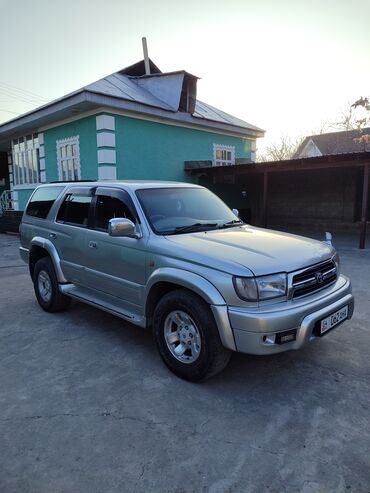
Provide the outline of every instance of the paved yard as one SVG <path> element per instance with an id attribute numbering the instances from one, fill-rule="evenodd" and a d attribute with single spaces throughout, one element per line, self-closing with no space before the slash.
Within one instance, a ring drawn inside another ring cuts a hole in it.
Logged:
<path id="1" fill-rule="evenodd" d="M 343 271 L 352 276 L 357 304 L 354 319 L 320 341 L 300 351 L 268 357 L 253 357 L 236 354 L 222 374 L 203 384 L 189 384 L 178 379 L 165 368 L 156 352 L 150 333 L 130 326 L 119 319 L 82 304 L 74 303 L 68 311 L 60 314 L 47 314 L 37 306 L 26 267 L 18 258 L 18 239 L 14 236 L 0 235 L 0 493 L 119 492 L 247 492 L 300 492 L 309 493 L 370 492 L 370 251 L 342 250 Z"/>

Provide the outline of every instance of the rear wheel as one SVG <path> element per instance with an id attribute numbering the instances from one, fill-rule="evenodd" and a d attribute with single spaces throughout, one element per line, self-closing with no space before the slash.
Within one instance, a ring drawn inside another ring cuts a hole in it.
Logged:
<path id="1" fill-rule="evenodd" d="M 58 283 L 53 264 L 50 257 L 44 257 L 37 261 L 34 269 L 33 280 L 36 297 L 42 309 L 48 312 L 54 312 L 61 311 L 67 308 L 70 303 L 70 298 L 62 294 L 59 290 Z"/>
<path id="2" fill-rule="evenodd" d="M 153 319 L 153 327 L 155 339 L 161 356 L 166 365 L 179 377 L 193 382 L 207 379 L 219 372 L 225 367 L 231 357 L 231 352 L 223 347 L 213 316 L 209 307 L 202 299 L 190 292 L 182 289 L 170 292 L 161 299 L 156 307 Z"/>

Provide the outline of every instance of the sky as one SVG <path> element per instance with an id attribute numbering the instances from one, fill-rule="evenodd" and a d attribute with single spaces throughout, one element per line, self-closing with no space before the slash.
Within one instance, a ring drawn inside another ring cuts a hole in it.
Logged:
<path id="1" fill-rule="evenodd" d="M 330 132 L 330 124 L 339 120 L 347 105 L 360 97 L 370 95 L 370 0 L 185 0 L 62 0 L 0 0 L 0 123 L 36 107 L 41 103 L 55 99 L 131 64 L 143 58 L 141 38 L 147 36 L 150 57 L 162 71 L 185 70 L 200 77 L 196 97 L 267 131 L 257 147 L 261 150 L 284 135 L 294 139 L 318 132 L 324 126 Z"/>

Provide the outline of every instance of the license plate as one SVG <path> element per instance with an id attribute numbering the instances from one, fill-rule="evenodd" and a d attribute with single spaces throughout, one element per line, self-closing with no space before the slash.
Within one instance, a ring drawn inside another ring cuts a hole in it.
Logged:
<path id="1" fill-rule="evenodd" d="M 326 332 L 334 327 L 343 321 L 348 317 L 348 305 L 343 307 L 334 313 L 325 318 L 326 319 L 321 320 L 320 327 L 320 335 L 324 334 Z"/>

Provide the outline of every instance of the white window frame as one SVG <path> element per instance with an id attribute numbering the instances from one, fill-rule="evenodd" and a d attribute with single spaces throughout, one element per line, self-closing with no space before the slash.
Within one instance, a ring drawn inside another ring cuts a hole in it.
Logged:
<path id="1" fill-rule="evenodd" d="M 231 146 L 219 144 L 213 144 L 213 166 L 225 166 L 234 165 L 235 163 L 235 146 Z M 221 151 L 222 156 L 217 156 L 217 151 Z M 226 155 L 230 152 L 230 156 Z"/>
<path id="2" fill-rule="evenodd" d="M 79 135 L 57 140 L 56 143 L 57 163 L 58 167 L 58 175 L 59 181 L 72 181 L 81 180 L 80 150 L 79 141 Z M 68 146 L 75 146 L 76 153 L 72 155 L 67 155 L 67 153 L 63 156 L 62 149 Z M 77 172 L 77 178 L 69 175 L 70 168 L 69 163 L 72 159 L 72 169 L 75 169 Z M 76 162 L 76 167 L 73 166 L 73 160 L 77 161 Z"/>
<path id="3" fill-rule="evenodd" d="M 17 186 L 30 185 L 34 185 L 40 183 L 40 147 L 37 133 L 18 137 L 12 140 L 12 161 L 13 185 Z M 22 150 L 20 147 L 22 144 Z"/>

